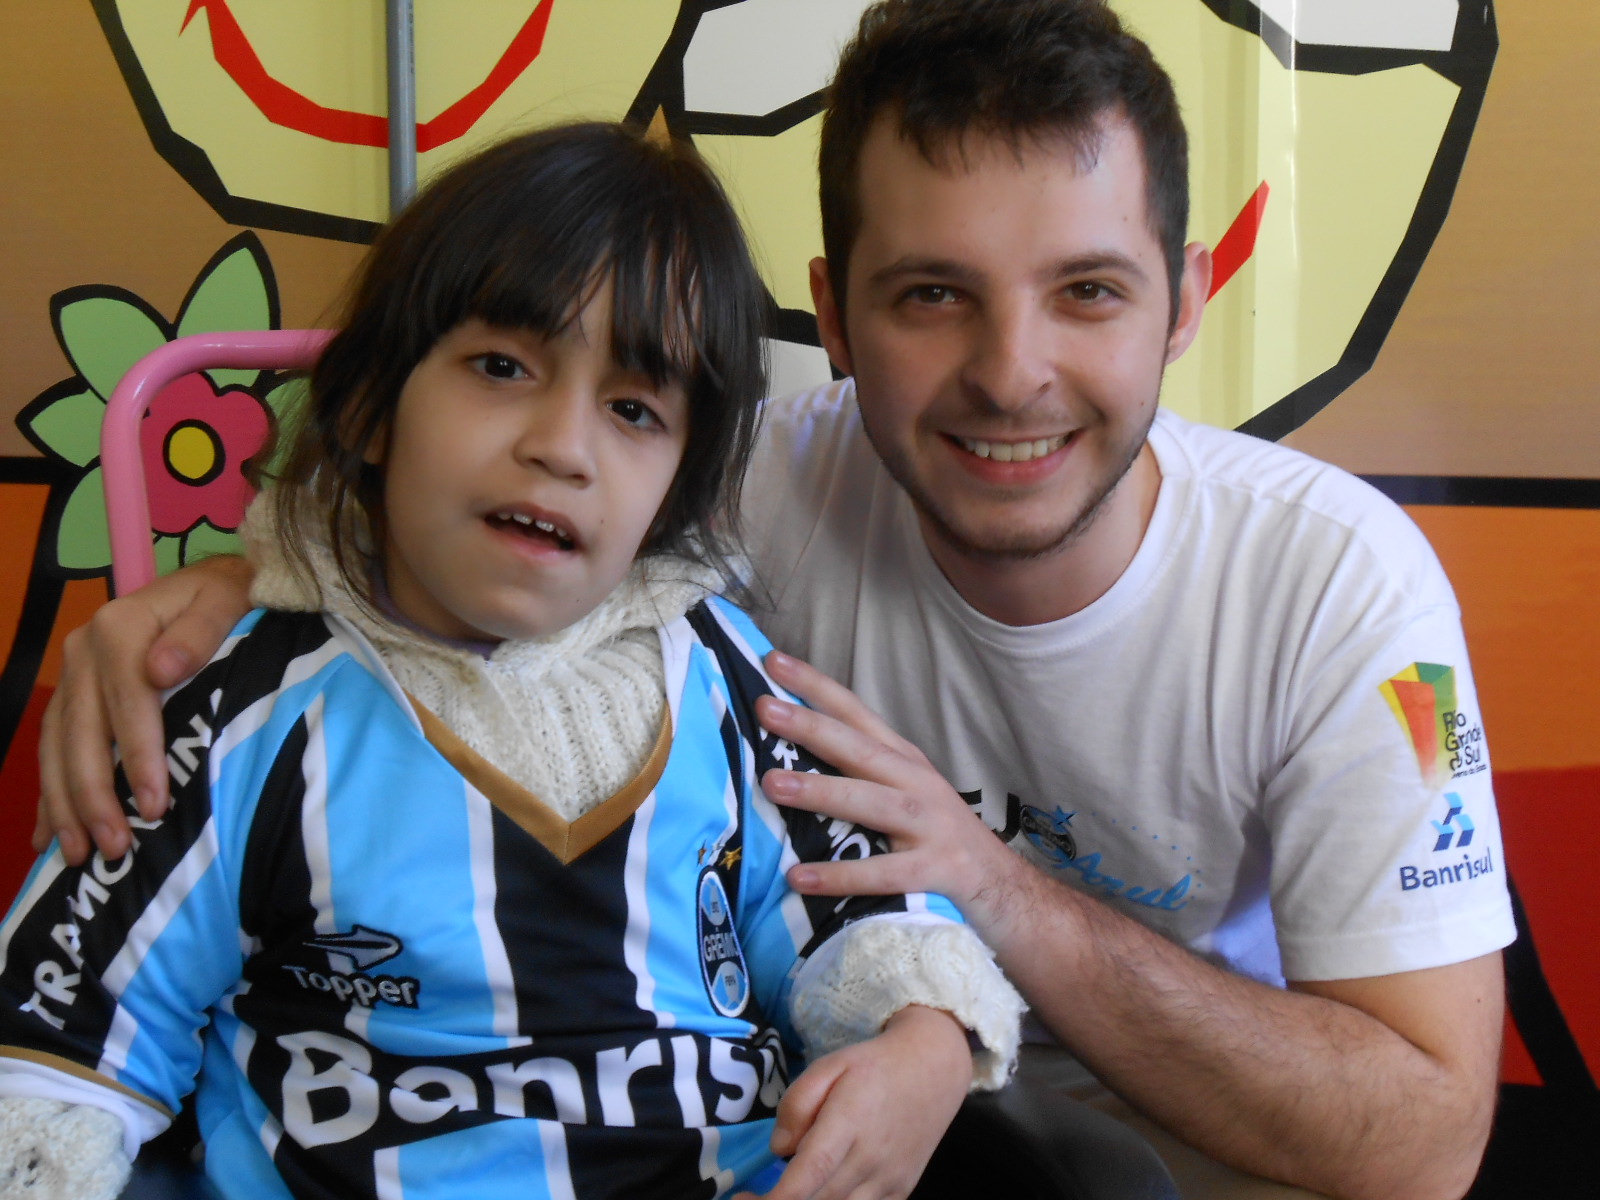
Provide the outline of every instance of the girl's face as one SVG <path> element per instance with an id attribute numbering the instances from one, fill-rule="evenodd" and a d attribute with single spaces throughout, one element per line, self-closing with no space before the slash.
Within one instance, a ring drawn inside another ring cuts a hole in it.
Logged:
<path id="1" fill-rule="evenodd" d="M 688 404 L 680 387 L 659 387 L 614 363 L 609 344 L 611 294 L 607 284 L 563 333 L 548 339 L 527 330 L 507 330 L 470 319 L 447 333 L 415 367 L 402 390 L 386 445 L 371 457 L 384 466 L 386 533 L 383 557 L 389 594 L 403 616 L 438 636 L 476 640 L 535 637 L 554 633 L 587 615 L 624 579 L 675 476 L 687 436 Z"/>

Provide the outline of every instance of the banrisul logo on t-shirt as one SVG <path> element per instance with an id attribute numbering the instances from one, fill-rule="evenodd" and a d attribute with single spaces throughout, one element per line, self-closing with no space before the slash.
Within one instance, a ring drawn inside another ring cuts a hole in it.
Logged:
<path id="1" fill-rule="evenodd" d="M 1409 741 L 1426 785 L 1442 789 L 1448 782 L 1488 769 L 1481 723 L 1458 707 L 1455 671 L 1452 666 L 1428 663 L 1414 663 L 1378 687 Z"/>
<path id="2" fill-rule="evenodd" d="M 1450 792 L 1441 797 L 1445 807 L 1444 819 L 1429 819 L 1434 836 L 1429 859 L 1425 862 L 1402 865 L 1399 869 L 1399 885 L 1404 892 L 1432 889 L 1468 881 L 1495 872 L 1491 846 L 1475 843 L 1476 827 L 1460 795 Z"/>

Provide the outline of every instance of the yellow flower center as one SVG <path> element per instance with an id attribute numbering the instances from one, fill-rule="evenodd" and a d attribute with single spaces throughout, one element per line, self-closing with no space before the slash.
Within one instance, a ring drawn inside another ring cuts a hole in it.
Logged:
<path id="1" fill-rule="evenodd" d="M 172 431 L 167 442 L 167 462 L 172 473 L 179 479 L 193 483 L 203 481 L 214 475 L 218 465 L 221 448 L 213 431 L 197 423 L 184 423 Z"/>

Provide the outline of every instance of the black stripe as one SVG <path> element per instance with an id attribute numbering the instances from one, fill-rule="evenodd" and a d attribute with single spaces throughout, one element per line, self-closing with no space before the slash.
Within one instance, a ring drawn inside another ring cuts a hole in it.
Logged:
<path id="1" fill-rule="evenodd" d="M 1600 478 L 1579 478 L 1480 476 L 1362 475 L 1363 479 L 1396 502 L 1405 505 L 1472 506 L 1521 508 L 1586 509 L 1600 508 Z"/>
<path id="2" fill-rule="evenodd" d="M 709 601 L 702 601 L 687 614 L 690 625 L 717 660 L 729 689 L 730 708 L 741 734 L 754 753 L 756 786 L 768 769 L 779 768 L 838 775 L 837 771 L 802 748 L 782 741 L 761 728 L 753 706 L 760 696 L 774 694 L 766 679 L 711 614 Z M 801 862 L 821 862 L 889 853 L 888 840 L 878 832 L 809 812 L 778 806 L 791 844 Z M 903 895 L 857 896 L 842 899 L 824 896 L 802 896 L 802 902 L 814 933 L 801 953 L 808 956 L 814 948 L 848 922 L 871 914 L 906 911 Z"/>
<path id="3" fill-rule="evenodd" d="M 570 863 L 564 864 L 498 809 L 493 814 L 495 921 L 504 943 L 515 989 L 519 1029 L 557 1037 L 597 1030 L 655 1030 L 656 1016 L 637 1007 L 637 979 L 628 968 L 623 950 L 629 914 L 624 882 L 630 838 L 636 818 L 631 817 L 598 844 Z"/>

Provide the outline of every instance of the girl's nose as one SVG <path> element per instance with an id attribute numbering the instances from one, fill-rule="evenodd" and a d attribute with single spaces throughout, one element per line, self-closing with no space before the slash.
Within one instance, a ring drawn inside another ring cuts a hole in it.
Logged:
<path id="1" fill-rule="evenodd" d="M 581 485 L 592 481 L 595 471 L 594 447 L 596 399 L 592 396 L 580 394 L 582 390 L 568 388 L 549 391 L 531 406 L 529 416 L 513 448 L 513 453 L 520 465 L 539 468 L 558 478 Z"/>

